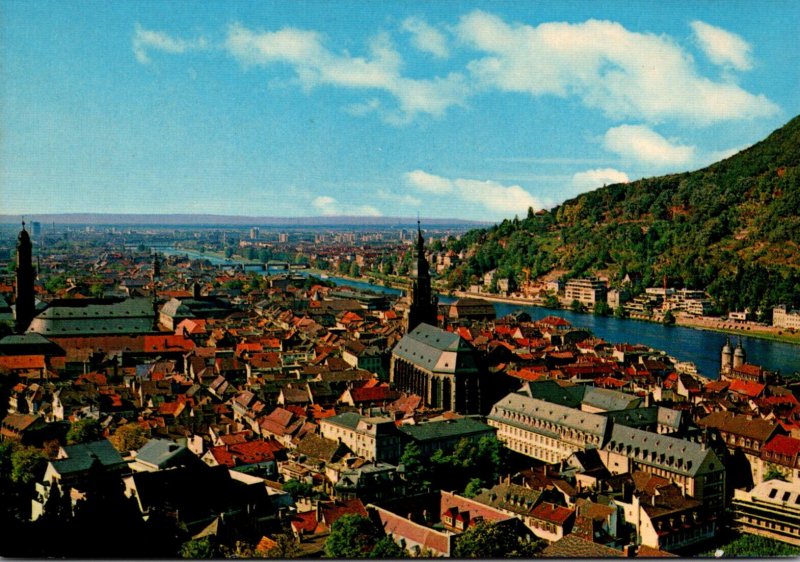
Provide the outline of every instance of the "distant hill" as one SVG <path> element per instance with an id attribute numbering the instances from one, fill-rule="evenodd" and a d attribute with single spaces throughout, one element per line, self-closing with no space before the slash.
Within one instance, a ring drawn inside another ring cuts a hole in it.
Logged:
<path id="1" fill-rule="evenodd" d="M 25 215 L 25 221 L 36 221 L 46 224 L 56 223 L 62 225 L 117 225 L 204 226 L 256 226 L 260 227 L 279 226 L 304 226 L 308 227 L 321 226 L 374 226 L 387 227 L 391 226 L 406 227 L 416 224 L 417 219 L 409 217 L 337 216 L 297 217 L 267 217 L 200 214 L 132 214 L 96 213 L 65 213 L 63 214 L 37 214 Z M 458 226 L 475 226 L 491 224 L 487 221 L 475 221 L 456 219 L 443 219 L 423 218 L 424 226 L 429 227 Z M 19 224 L 20 215 L 0 215 L 0 224 Z"/>
<path id="2" fill-rule="evenodd" d="M 472 258 L 449 278 L 452 286 L 465 285 L 486 271 L 496 268 L 501 276 L 511 275 L 518 279 L 524 278 L 523 268 L 529 269 L 532 278 L 564 269 L 566 278 L 598 273 L 607 275 L 614 283 L 630 272 L 641 278 L 636 289 L 661 284 L 664 275 L 672 286 L 707 289 L 718 303 L 721 311 L 765 308 L 781 303 L 800 307 L 800 116 L 754 146 L 701 170 L 612 185 L 580 195 L 545 213 L 529 213 L 527 218 L 508 220 L 491 228 L 469 231 L 453 249 L 468 249 Z"/>

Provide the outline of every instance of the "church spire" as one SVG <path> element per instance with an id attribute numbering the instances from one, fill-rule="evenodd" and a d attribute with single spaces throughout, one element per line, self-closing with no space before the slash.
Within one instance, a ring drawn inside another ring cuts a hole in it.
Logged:
<path id="1" fill-rule="evenodd" d="M 32 243 L 29 235 L 25 228 L 25 221 L 22 220 L 22 229 L 18 235 L 17 248 L 16 286 L 15 305 L 15 332 L 24 333 L 29 326 L 35 314 L 35 298 L 34 293 L 35 271 L 32 264 Z"/>
<path id="2" fill-rule="evenodd" d="M 436 326 L 438 313 L 438 297 L 432 292 L 428 261 L 425 256 L 424 238 L 422 234 L 420 222 L 418 218 L 418 231 L 417 242 L 412 263 L 411 278 L 412 282 L 408 298 L 408 306 L 406 322 L 407 333 L 421 323 L 425 323 Z"/>

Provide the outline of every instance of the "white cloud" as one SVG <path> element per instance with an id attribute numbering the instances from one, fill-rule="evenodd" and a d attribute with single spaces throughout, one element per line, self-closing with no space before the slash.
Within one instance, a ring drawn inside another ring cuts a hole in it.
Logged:
<path id="1" fill-rule="evenodd" d="M 228 52 L 243 64 L 256 65 L 287 64 L 293 68 L 301 84 L 307 89 L 325 85 L 354 89 L 366 89 L 381 90 L 393 96 L 399 105 L 397 111 L 380 111 L 380 104 L 374 101 L 347 107 L 352 114 L 365 114 L 377 110 L 388 121 L 402 124 L 420 113 L 441 117 L 449 107 L 464 104 L 470 88 L 460 73 L 426 79 L 415 79 L 404 77 L 401 72 L 403 64 L 402 58 L 393 45 L 387 33 L 378 34 L 370 43 L 368 57 L 355 57 L 346 52 L 339 54 L 332 52 L 323 45 L 321 36 L 317 32 L 288 28 L 275 31 L 256 32 L 237 24 L 229 28 L 225 46 Z"/>
<path id="2" fill-rule="evenodd" d="M 463 17 L 455 29 L 461 42 L 487 55 L 469 63 L 468 68 L 475 80 L 485 88 L 541 96 L 578 97 L 586 106 L 598 108 L 613 118 L 632 117 L 657 122 L 666 119 L 675 119 L 694 124 L 707 124 L 724 120 L 773 116 L 779 108 L 763 95 L 754 95 L 731 83 L 713 81 L 698 74 L 690 55 L 668 36 L 629 31 L 617 22 L 591 20 L 574 24 L 558 22 L 543 23 L 535 27 L 522 24 L 508 24 L 497 16 L 481 11 L 475 11 Z"/>
<path id="3" fill-rule="evenodd" d="M 411 44 L 420 51 L 425 52 L 442 59 L 447 58 L 449 55 L 446 38 L 443 33 L 420 18 L 413 17 L 409 17 L 402 23 L 402 29 L 412 35 Z"/>
<path id="4" fill-rule="evenodd" d="M 680 167 L 690 165 L 695 157 L 695 146 L 674 144 L 645 125 L 622 125 L 609 129 L 605 134 L 603 143 L 605 148 L 623 157 L 632 159 L 640 163 L 661 167 Z"/>
<path id="5" fill-rule="evenodd" d="M 405 180 L 411 186 L 423 192 L 441 195 L 450 195 L 455 200 L 476 204 L 483 210 L 492 212 L 494 216 L 507 216 L 511 214 L 525 213 L 530 206 L 536 210 L 544 207 L 542 202 L 518 185 L 507 186 L 494 181 L 485 181 L 459 178 L 451 179 L 427 173 L 421 170 L 415 170 L 405 174 Z"/>
<path id="6" fill-rule="evenodd" d="M 422 205 L 422 201 L 420 199 L 409 194 L 401 193 L 393 193 L 384 189 L 379 189 L 377 192 L 377 196 L 381 199 L 396 204 L 414 207 L 418 207 Z"/>
<path id="7" fill-rule="evenodd" d="M 453 185 L 452 181 L 446 178 L 428 173 L 421 170 L 415 170 L 405 174 L 406 183 L 424 192 L 438 194 L 445 194 L 453 191 Z"/>
<path id="8" fill-rule="evenodd" d="M 612 168 L 604 168 L 602 169 L 594 169 L 588 170 L 574 174 L 572 181 L 572 188 L 578 193 L 601 187 L 606 185 L 629 182 L 629 178 L 626 173 Z"/>
<path id="9" fill-rule="evenodd" d="M 191 40 L 180 39 L 174 38 L 163 32 L 143 29 L 137 22 L 135 28 L 132 46 L 136 59 L 143 64 L 147 64 L 151 61 L 148 55 L 148 51 L 155 50 L 175 54 L 181 54 L 193 50 L 202 50 L 208 47 L 207 41 L 202 37 Z"/>
<path id="10" fill-rule="evenodd" d="M 751 45 L 738 35 L 700 21 L 692 21 L 691 27 L 700 46 L 710 61 L 718 66 L 727 66 L 737 70 L 743 71 L 752 69 Z"/>
<path id="11" fill-rule="evenodd" d="M 375 207 L 368 205 L 344 205 L 334 198 L 329 196 L 318 196 L 312 201 L 312 205 L 321 215 L 326 216 L 382 216 L 382 213 Z"/>

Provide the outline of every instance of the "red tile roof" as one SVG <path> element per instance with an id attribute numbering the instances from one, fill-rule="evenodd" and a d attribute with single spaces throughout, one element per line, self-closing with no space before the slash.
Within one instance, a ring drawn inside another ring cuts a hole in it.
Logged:
<path id="1" fill-rule="evenodd" d="M 547 502 L 542 502 L 533 509 L 529 514 L 533 517 L 547 521 L 561 526 L 574 514 L 574 510 Z"/>
<path id="2" fill-rule="evenodd" d="M 762 451 L 775 453 L 788 456 L 794 456 L 800 454 L 800 439 L 782 435 L 776 435 L 762 447 Z"/>

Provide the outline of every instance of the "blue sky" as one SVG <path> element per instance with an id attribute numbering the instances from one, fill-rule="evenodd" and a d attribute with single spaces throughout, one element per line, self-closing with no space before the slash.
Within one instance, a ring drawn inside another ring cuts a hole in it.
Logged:
<path id="1" fill-rule="evenodd" d="M 549 208 L 577 194 L 610 183 L 699 168 L 760 140 L 800 112 L 800 3 L 793 1 L 532 2 L 384 1 L 227 2 L 173 1 L 92 2 L 0 0 L 0 117 L 0 214 L 30 214 L 38 212 L 203 213 L 275 216 L 356 215 L 412 216 L 493 220 L 525 214 L 529 206 Z"/>

